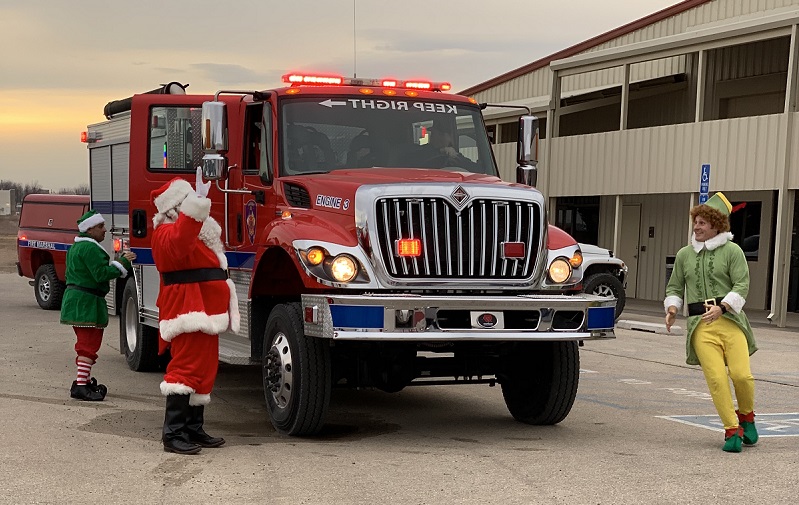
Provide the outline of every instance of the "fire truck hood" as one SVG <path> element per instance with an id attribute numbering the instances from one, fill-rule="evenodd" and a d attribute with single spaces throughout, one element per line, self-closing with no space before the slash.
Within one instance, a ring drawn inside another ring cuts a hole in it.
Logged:
<path id="1" fill-rule="evenodd" d="M 497 177 L 483 174 L 425 169 L 381 168 L 376 170 L 354 169 L 337 170 L 326 174 L 317 174 L 310 176 L 287 177 L 283 179 L 286 183 L 302 185 L 308 190 L 313 208 L 352 213 L 355 194 L 358 188 L 365 185 L 430 183 L 477 184 L 484 184 L 517 186 L 503 181 Z"/>

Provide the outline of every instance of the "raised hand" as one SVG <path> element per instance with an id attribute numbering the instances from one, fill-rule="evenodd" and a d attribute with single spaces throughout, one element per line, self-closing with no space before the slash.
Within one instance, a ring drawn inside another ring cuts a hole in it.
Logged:
<path id="1" fill-rule="evenodd" d="M 211 181 L 203 183 L 202 173 L 202 169 L 198 165 L 196 172 L 196 176 L 195 191 L 198 196 L 203 197 L 207 197 L 209 191 L 211 186 Z"/>

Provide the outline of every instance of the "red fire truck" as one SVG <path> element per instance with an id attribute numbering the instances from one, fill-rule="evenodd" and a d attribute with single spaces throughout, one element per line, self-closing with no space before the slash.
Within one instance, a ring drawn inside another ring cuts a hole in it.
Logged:
<path id="1" fill-rule="evenodd" d="M 133 275 L 116 283 L 107 301 L 120 316 L 121 347 L 132 370 L 152 369 L 156 364 L 159 275 L 154 266 L 150 246 L 154 211 L 149 192 L 178 175 L 193 181 L 196 167 L 211 181 L 212 216 L 222 225 L 230 276 L 237 287 L 242 318 L 240 332 L 220 335 L 221 362 L 261 365 L 265 398 L 272 424 L 279 432 L 292 435 L 315 434 L 323 425 L 332 387 L 371 387 L 394 393 L 410 385 L 499 384 L 511 416 L 528 424 L 556 424 L 565 418 L 573 406 L 579 378 L 579 346 L 585 340 L 614 338 L 614 299 L 573 293 L 582 276 L 580 248 L 571 237 L 547 225 L 545 199 L 530 183 L 534 181 L 537 120 L 530 115 L 520 118 L 518 183 L 501 181 L 478 104 L 471 98 L 444 93 L 447 83 L 362 79 L 292 74 L 285 76 L 286 87 L 267 90 L 221 90 L 212 95 L 191 95 L 177 82 L 106 105 L 106 122 L 90 125 L 84 135 L 89 147 L 92 207 L 111 217 L 108 247 L 128 245 L 138 255 Z"/>

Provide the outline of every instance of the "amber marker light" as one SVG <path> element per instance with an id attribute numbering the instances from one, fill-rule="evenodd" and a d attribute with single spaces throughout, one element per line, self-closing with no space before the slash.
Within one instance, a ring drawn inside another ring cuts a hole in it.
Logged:
<path id="1" fill-rule="evenodd" d="M 315 247 L 308 250 L 307 254 L 307 258 L 309 263 L 315 266 L 320 264 L 324 261 L 325 255 L 324 251 L 320 248 Z"/>
<path id="2" fill-rule="evenodd" d="M 392 89 L 385 89 L 381 91 L 383 94 L 388 96 L 392 96 L 396 95 L 396 91 Z"/>
<path id="3" fill-rule="evenodd" d="M 287 92 L 285 93 L 293 95 L 294 94 L 299 94 L 301 90 L 298 88 L 292 88 L 285 91 Z"/>
<path id="4" fill-rule="evenodd" d="M 405 95 L 410 97 L 414 97 L 418 96 L 418 92 L 413 90 L 406 90 L 404 93 Z"/>
<path id="5" fill-rule="evenodd" d="M 581 265 L 583 261 L 583 257 L 581 251 L 577 250 L 570 259 L 569 261 L 570 265 L 574 268 L 579 268 Z"/>
<path id="6" fill-rule="evenodd" d="M 401 239 L 397 241 L 397 255 L 401 257 L 417 257 L 421 256 L 421 241 L 418 239 Z"/>
<path id="7" fill-rule="evenodd" d="M 285 210 L 281 212 L 281 219 L 286 220 L 292 219 L 293 216 L 292 215 L 291 211 Z"/>
<path id="8" fill-rule="evenodd" d="M 477 104 L 477 101 L 473 98 L 469 98 L 468 101 L 473 104 Z"/>
<path id="9" fill-rule="evenodd" d="M 362 94 L 367 94 L 365 95 L 373 94 L 374 91 L 372 89 L 366 88 L 360 88 L 359 91 Z"/>

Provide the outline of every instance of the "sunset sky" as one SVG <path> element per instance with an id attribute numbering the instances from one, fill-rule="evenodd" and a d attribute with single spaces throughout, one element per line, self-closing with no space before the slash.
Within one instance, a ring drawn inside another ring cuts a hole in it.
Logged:
<path id="1" fill-rule="evenodd" d="M 225 2 L 202 0 L 108 0 L 104 2 L 66 2 L 58 0 L 0 0 L 0 48 L 0 179 L 26 184 L 34 182 L 51 189 L 88 184 L 88 154 L 79 137 L 88 124 L 104 121 L 102 110 L 107 102 L 156 88 L 159 84 L 172 81 L 190 84 L 189 93 L 212 93 L 220 89 L 265 89 L 280 85 L 280 76 L 292 70 L 321 71 L 363 77 L 418 77 L 451 82 L 456 92 L 679 2 L 675 0 L 564 0 L 560 2 L 537 2 L 529 0 L 440 0 L 393 2 L 374 0 L 232 0 Z"/>

